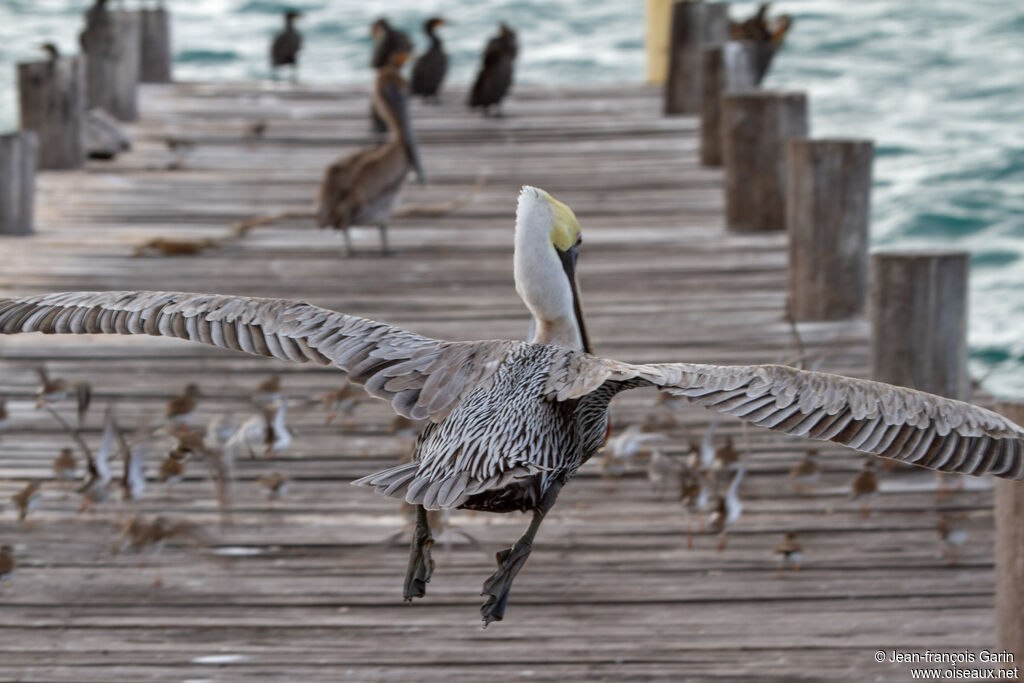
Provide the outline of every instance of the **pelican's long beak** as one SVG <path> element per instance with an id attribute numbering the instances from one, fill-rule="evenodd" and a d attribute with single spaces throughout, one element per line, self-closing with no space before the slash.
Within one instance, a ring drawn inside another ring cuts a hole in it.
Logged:
<path id="1" fill-rule="evenodd" d="M 573 308 L 583 348 L 586 353 L 592 353 L 588 335 L 582 310 L 581 300 L 575 274 L 577 260 L 579 253 L 579 243 L 572 245 L 568 250 L 562 251 L 556 248 L 555 250 L 558 255 L 567 278 L 570 284 L 573 301 Z"/>
<path id="2" fill-rule="evenodd" d="M 425 175 L 420 162 L 417 144 L 408 111 L 407 96 L 395 87 L 386 87 L 383 92 L 393 111 L 401 133 L 406 156 L 416 173 L 419 184 L 425 184 Z"/>

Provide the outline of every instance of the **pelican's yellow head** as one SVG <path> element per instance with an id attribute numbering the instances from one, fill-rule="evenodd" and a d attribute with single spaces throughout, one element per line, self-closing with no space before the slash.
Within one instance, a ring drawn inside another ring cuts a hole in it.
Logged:
<path id="1" fill-rule="evenodd" d="M 546 192 L 541 190 L 544 199 L 551 205 L 553 212 L 552 224 L 550 232 L 550 239 L 555 248 L 562 252 L 566 252 L 581 241 L 581 231 L 578 220 L 570 207 L 556 199 Z"/>
<path id="2" fill-rule="evenodd" d="M 571 208 L 541 189 L 524 185 L 519 197 L 516 215 L 515 272 L 517 290 L 534 315 L 535 329 L 534 341 L 572 347 L 589 352 L 590 347 L 584 322 L 575 272 L 582 237 L 579 223 Z"/>

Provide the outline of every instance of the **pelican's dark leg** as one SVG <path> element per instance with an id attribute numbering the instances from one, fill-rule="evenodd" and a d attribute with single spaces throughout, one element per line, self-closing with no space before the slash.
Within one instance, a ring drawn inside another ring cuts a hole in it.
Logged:
<path id="1" fill-rule="evenodd" d="M 379 228 L 381 244 L 381 251 L 382 255 L 389 255 L 392 253 L 389 247 L 387 235 L 387 224 L 382 222 L 378 226 Z"/>
<path id="2" fill-rule="evenodd" d="M 526 531 L 512 547 L 498 552 L 496 556 L 499 569 L 484 582 L 482 595 L 488 596 L 481 610 L 484 627 L 493 621 L 502 621 L 512 582 L 524 565 L 532 550 L 532 543 L 541 523 L 554 503 L 561 488 L 561 483 L 556 482 L 551 484 L 534 511 L 532 520 Z"/>
<path id="3" fill-rule="evenodd" d="M 345 242 L 347 256 L 350 257 L 354 255 L 354 252 L 349 227 L 345 226 L 347 227 L 342 228 L 343 233 Z"/>
<path id="4" fill-rule="evenodd" d="M 410 550 L 410 557 L 405 580 L 403 594 L 406 601 L 411 602 L 413 598 L 424 597 L 426 590 L 426 585 L 430 580 L 434 567 L 434 563 L 431 557 L 430 549 L 434 542 L 430 531 L 426 509 L 421 505 L 416 505 L 416 523 L 413 533 Z"/>

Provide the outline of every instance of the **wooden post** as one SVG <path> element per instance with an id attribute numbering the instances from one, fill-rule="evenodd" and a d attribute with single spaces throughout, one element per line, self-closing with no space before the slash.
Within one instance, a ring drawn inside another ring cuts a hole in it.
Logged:
<path id="1" fill-rule="evenodd" d="M 781 230 L 785 229 L 786 169 L 785 143 L 792 137 L 806 137 L 808 133 L 806 94 L 801 92 L 749 91 L 722 94 L 721 116 L 723 164 L 725 173 L 726 213 L 728 229 L 739 232 L 756 232 Z"/>
<path id="2" fill-rule="evenodd" d="M 646 61 L 647 67 L 646 74 L 647 82 L 662 85 L 666 80 L 668 65 L 668 56 L 673 0 L 646 0 L 645 5 L 646 27 Z"/>
<path id="3" fill-rule="evenodd" d="M 162 7 L 145 8 L 138 11 L 140 28 L 140 54 L 139 81 L 145 83 L 168 83 L 172 81 L 172 51 L 169 13 Z"/>
<path id="4" fill-rule="evenodd" d="M 121 121 L 132 121 L 138 119 L 137 98 L 137 87 L 139 75 L 140 27 L 138 14 L 130 11 L 111 11 L 93 8 L 86 15 L 87 27 L 81 37 L 82 50 L 86 56 L 87 108 L 99 107 Z"/>
<path id="5" fill-rule="evenodd" d="M 77 57 L 67 57 L 49 61 L 30 62 L 18 64 L 17 69 L 21 129 L 36 131 L 38 138 L 38 168 L 43 169 L 71 169 L 81 167 L 84 162 L 85 155 L 82 137 L 85 91 L 85 73 L 82 59 Z"/>
<path id="6" fill-rule="evenodd" d="M 995 483 L 995 557 L 996 589 L 995 604 L 998 648 L 1014 653 L 1015 662 L 1012 666 L 1020 666 L 1024 652 L 1024 482 L 998 479 Z M 1024 403 L 1000 403 L 999 412 L 1019 424 L 1024 424 Z"/>
<path id="7" fill-rule="evenodd" d="M 678 0 L 673 7 L 668 59 L 668 75 L 665 86 L 664 113 L 669 115 L 691 113 L 699 113 L 702 93 L 701 78 L 701 51 L 704 44 L 724 42 L 728 35 L 728 3 L 704 3 L 697 0 Z"/>
<path id="8" fill-rule="evenodd" d="M 35 176 L 38 153 L 38 135 L 32 131 L 23 131 L 0 136 L 0 235 L 28 235 L 33 233 L 33 211 Z"/>
<path id="9" fill-rule="evenodd" d="M 721 94 L 725 92 L 737 92 L 756 87 L 755 72 L 755 45 L 750 41 L 731 41 L 724 43 L 707 45 L 702 50 L 702 83 L 700 157 L 703 166 L 722 166 L 721 119 Z"/>
<path id="10" fill-rule="evenodd" d="M 789 248 L 789 302 L 795 320 L 832 320 L 850 317 L 863 312 L 867 291 L 869 218 L 873 143 L 867 140 L 853 140 L 792 138 L 787 145 L 787 183 L 786 220 Z"/>
<path id="11" fill-rule="evenodd" d="M 873 254 L 870 297 L 871 319 L 871 366 L 873 379 L 962 400 L 968 399 L 967 347 L 966 338 L 969 255 L 965 252 L 883 252 Z"/>

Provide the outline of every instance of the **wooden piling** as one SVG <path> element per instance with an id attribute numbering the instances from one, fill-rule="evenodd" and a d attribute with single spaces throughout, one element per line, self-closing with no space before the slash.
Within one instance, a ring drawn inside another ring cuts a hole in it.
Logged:
<path id="1" fill-rule="evenodd" d="M 867 294 L 869 217 L 873 144 L 868 140 L 853 140 L 792 138 L 786 146 L 787 170 L 786 226 L 788 231 L 789 261 L 788 274 L 791 312 L 795 320 L 834 320 L 862 314 Z"/>
<path id="2" fill-rule="evenodd" d="M 172 81 L 172 53 L 170 16 L 164 7 L 139 9 L 138 13 L 140 48 L 139 81 L 145 83 L 168 83 Z"/>
<path id="3" fill-rule="evenodd" d="M 806 95 L 801 92 L 789 92 L 750 90 L 745 92 L 724 93 L 721 99 L 722 155 L 725 174 L 726 218 L 728 229 L 738 232 L 756 232 L 781 230 L 785 229 L 786 169 L 785 143 L 791 138 L 808 136 Z"/>
<path id="4" fill-rule="evenodd" d="M 21 129 L 36 131 L 38 138 L 38 169 L 73 169 L 82 166 L 85 156 L 82 135 L 86 83 L 83 60 L 78 57 L 67 57 L 51 60 L 17 64 L 20 117 Z"/>
<path id="5" fill-rule="evenodd" d="M 673 0 L 645 0 L 645 12 L 646 30 L 645 34 L 646 58 L 646 82 L 662 85 L 666 80 L 668 65 L 668 55 Z"/>
<path id="6" fill-rule="evenodd" d="M 86 15 L 87 29 L 81 34 L 81 45 L 86 58 L 87 108 L 99 107 L 121 121 L 133 121 L 138 118 L 137 97 L 140 57 L 140 23 L 138 14 L 130 11 L 110 11 L 93 8 Z"/>
<path id="7" fill-rule="evenodd" d="M 678 0 L 673 7 L 668 57 L 668 72 L 664 94 L 664 113 L 668 115 L 699 113 L 702 94 L 701 75 L 702 47 L 707 44 L 723 42 L 728 38 L 728 4 L 723 2 L 708 3 L 692 0 Z"/>
<path id="8" fill-rule="evenodd" d="M 38 154 L 38 135 L 32 131 L 21 131 L 0 136 L 0 235 L 28 235 L 33 233 L 33 211 L 35 176 Z"/>
<path id="9" fill-rule="evenodd" d="M 871 373 L 876 380 L 909 387 L 964 401 L 969 395 L 966 334 L 969 255 L 965 252 L 939 252 L 906 251 L 873 253 L 870 294 L 871 324 Z"/>
<path id="10" fill-rule="evenodd" d="M 1019 666 L 1024 653 L 1024 580 L 1024 482 L 998 479 L 995 483 L 995 566 L 996 591 L 995 600 L 997 639 L 998 649 L 1013 652 L 1015 659 L 1013 666 Z M 1019 424 L 1024 424 L 1024 402 L 1000 403 L 999 412 Z"/>
<path id="11" fill-rule="evenodd" d="M 755 45 L 750 41 L 731 41 L 704 46 L 702 50 L 702 77 L 700 158 L 703 166 L 722 166 L 721 119 L 721 95 L 725 92 L 738 92 L 756 87 L 755 70 Z"/>

